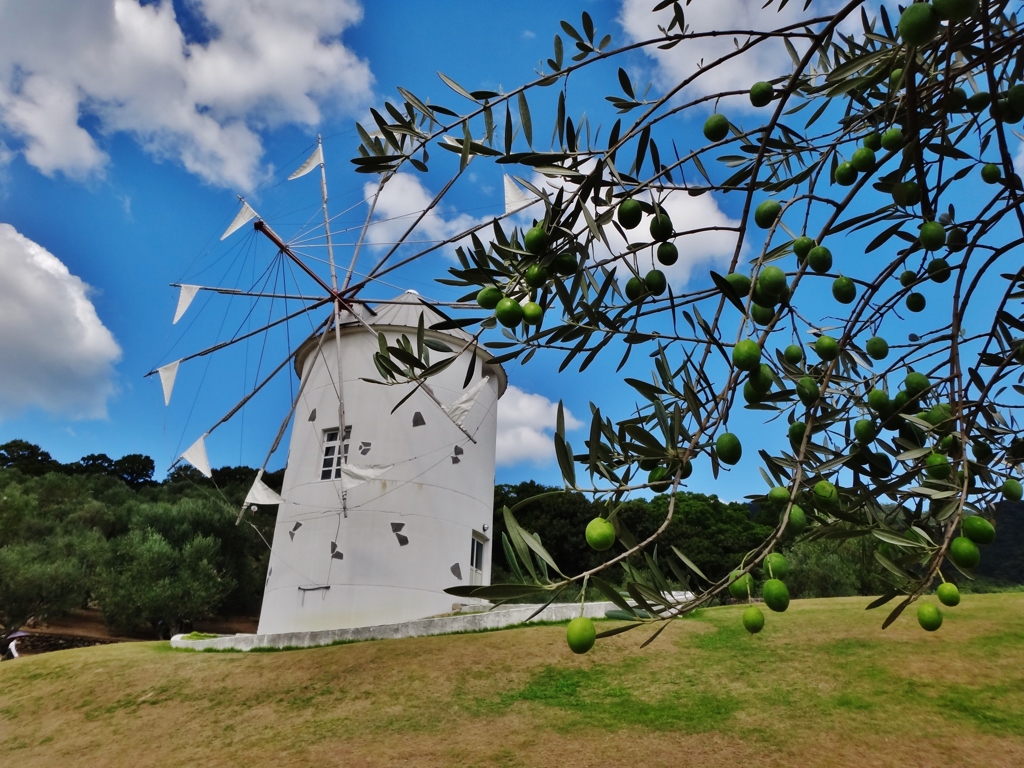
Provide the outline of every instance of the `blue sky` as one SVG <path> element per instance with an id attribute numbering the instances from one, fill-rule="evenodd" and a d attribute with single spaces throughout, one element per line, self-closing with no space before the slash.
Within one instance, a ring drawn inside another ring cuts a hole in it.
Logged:
<path id="1" fill-rule="evenodd" d="M 576 21 L 585 8 L 618 45 L 654 29 L 647 13 L 651 0 L 497 3 L 328 0 L 202 0 L 140 3 L 135 0 L 39 0 L 31 4 L 0 3 L 0 226 L 0 255 L 8 275 L 0 322 L 0 443 L 16 437 L 36 442 L 65 463 L 91 453 L 152 455 L 160 473 L 282 357 L 282 337 L 181 366 L 171 406 L 165 409 L 159 384 L 144 373 L 252 326 L 261 315 L 235 300 L 201 295 L 178 325 L 170 324 L 178 297 L 170 282 L 240 286 L 275 254 L 243 230 L 222 244 L 217 238 L 237 211 L 240 193 L 287 239 L 318 211 L 319 195 L 314 175 L 283 183 L 323 135 L 341 262 L 364 216 L 367 178 L 350 170 L 358 141 L 353 125 L 402 86 L 436 103 L 465 106 L 435 75 L 440 70 L 470 89 L 509 90 L 530 79 L 547 56 L 562 16 Z M 633 394 L 610 374 L 618 357 L 585 373 L 553 375 L 560 358 L 540 355 L 530 365 L 507 368 L 514 390 L 503 404 L 497 482 L 559 482 L 550 443 L 555 401 L 563 399 L 578 424 L 589 419 L 589 400 L 614 418 L 624 416 Z M 259 464 L 287 408 L 295 380 L 281 378 L 208 442 L 212 465 Z M 501 170 L 478 161 L 454 189 L 422 237 L 447 236 L 503 210 Z M 445 175 L 405 178 L 382 205 L 370 237 L 383 242 L 401 225 L 386 221 L 436 192 Z M 451 290 L 433 283 L 453 262 L 436 253 L 372 291 L 380 299 L 409 287 L 435 299 L 455 299 Z M 706 53 L 699 46 L 650 58 L 638 52 L 618 61 L 636 82 L 663 83 Z M 670 279 L 683 290 L 708 286 L 707 268 L 720 266 L 732 246 L 708 236 L 688 251 Z M 613 68 L 571 81 L 571 108 L 606 126 L 615 119 L 602 98 L 616 88 Z M 695 472 L 689 487 L 732 499 L 763 489 L 752 445 L 743 463 L 716 483 L 708 472 Z M 709 87 L 744 87 L 757 78 L 784 74 L 787 63 L 766 52 L 711 79 Z M 733 0 L 693 4 L 694 24 L 749 19 L 762 3 Z M 706 196 L 679 202 L 679 218 L 728 224 L 737 203 Z M 699 141 L 702 113 L 669 124 L 680 143 Z M 544 101 L 552 92 L 531 99 L 539 146 L 551 135 Z M 760 413 L 738 411 L 732 423 L 756 430 Z M 762 445 L 778 447 L 784 427 L 761 432 Z M 649 379 L 648 362 L 637 355 L 629 375 Z M 586 429 L 576 429 L 569 438 L 581 450 Z M 751 108 L 734 99 L 736 120 Z M 283 450 L 269 466 L 281 466 Z"/>
<path id="2" fill-rule="evenodd" d="M 65 463 L 90 453 L 149 453 L 161 472 L 251 386 L 255 367 L 239 376 L 239 357 L 182 366 L 170 408 L 165 408 L 157 378 L 142 378 L 152 368 L 221 340 L 237 309 L 201 294 L 178 326 L 170 325 L 178 297 L 172 281 L 234 285 L 237 274 L 218 270 L 252 239 L 241 231 L 222 247 L 217 238 L 238 209 L 237 194 L 243 194 L 284 235 L 320 204 L 315 176 L 278 186 L 311 151 L 317 133 L 323 134 L 333 214 L 356 205 L 332 227 L 358 226 L 365 215 L 364 186 L 369 180 L 350 171 L 358 140 L 353 124 L 402 86 L 442 103 L 458 100 L 436 76 L 438 69 L 474 88 L 510 88 L 531 77 L 541 57 L 548 57 L 560 10 L 550 3 L 468 4 L 317 2 L 296 3 L 139 3 L 105 2 L 41 2 L 31 8 L 0 8 L 5 18 L 0 70 L 5 81 L 0 107 L 0 223 L 9 224 L 23 277 L 20 313 L 6 310 L 8 342 L 2 348 L 8 385 L 0 388 L 0 441 L 19 438 L 35 441 Z M 506 451 L 497 479 L 556 481 L 548 436 L 559 389 L 543 371 L 515 369 L 511 382 L 525 392 L 511 421 L 527 441 Z M 208 445 L 212 464 L 259 464 L 288 406 L 288 381 L 283 381 L 218 432 Z M 492 172 L 445 204 L 445 218 L 485 216 L 502 210 L 501 175 Z M 233 12 L 244 29 L 264 25 L 320 50 L 300 52 L 246 30 L 212 38 L 206 15 L 225 25 Z M 431 278 L 450 263 L 438 258 L 392 284 L 451 299 Z M 182 44 L 209 48 L 210 71 L 189 72 L 187 59 L 159 41 L 178 34 Z M 173 110 L 192 105 L 191 98 L 213 102 L 211 126 L 184 124 Z M 298 58 L 275 84 L 254 83 L 246 71 L 272 72 L 279 56 Z M 616 2 L 586 4 L 606 28 L 619 10 Z M 82 39 L 62 40 L 70 14 L 81 23 Z M 386 299 L 399 291 L 384 285 L 373 295 Z M 145 70 L 146 76 L 124 77 L 123 67 Z M 35 45 L 17 46 L 15 27 Z M 67 62 L 51 58 L 70 45 Z M 264 350 L 277 363 L 283 348 Z M 247 155 L 237 150 L 238 143 L 257 148 Z M 569 407 L 583 413 L 585 399 Z M 69 321 L 68 302 L 79 305 Z M 165 90 L 163 102 L 149 90 Z M 283 463 L 283 450 L 270 465 Z"/>

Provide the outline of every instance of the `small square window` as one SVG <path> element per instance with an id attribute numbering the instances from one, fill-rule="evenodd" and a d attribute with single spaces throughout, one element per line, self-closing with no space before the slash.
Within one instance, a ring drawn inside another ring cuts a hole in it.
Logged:
<path id="1" fill-rule="evenodd" d="M 347 424 L 344 430 L 344 439 L 339 453 L 338 446 L 339 429 L 335 428 L 323 431 L 323 449 L 320 479 L 327 480 L 332 478 L 332 471 L 334 478 L 340 478 L 342 464 L 347 463 L 352 426 Z"/>

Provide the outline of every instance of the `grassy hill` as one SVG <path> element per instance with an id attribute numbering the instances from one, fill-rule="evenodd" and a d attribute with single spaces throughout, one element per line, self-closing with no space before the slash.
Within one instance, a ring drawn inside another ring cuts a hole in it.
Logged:
<path id="1" fill-rule="evenodd" d="M 249 654 L 173 652 L 167 643 L 132 643 L 53 653 L 0 664 L 0 759 L 5 765 L 32 766 L 287 766 L 736 766 L 1018 766 L 1024 764 L 1024 593 L 966 596 L 937 633 L 924 633 L 909 614 L 883 633 L 881 611 L 864 612 L 865 598 L 794 601 L 786 615 L 772 615 L 760 636 L 750 637 L 740 627 L 738 607 L 716 608 L 674 623 L 648 648 L 637 650 L 645 635 L 636 630 L 601 641 L 591 653 L 577 658 L 566 649 L 562 626 L 538 626 L 487 633 L 362 643 L 309 650 Z"/>

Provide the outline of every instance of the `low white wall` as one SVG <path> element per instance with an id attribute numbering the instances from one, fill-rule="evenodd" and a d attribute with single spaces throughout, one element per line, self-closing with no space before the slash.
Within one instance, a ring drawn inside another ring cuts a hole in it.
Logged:
<path id="1" fill-rule="evenodd" d="M 274 634 L 240 634 L 200 640 L 187 640 L 185 635 L 175 635 L 171 641 L 172 647 L 199 651 L 209 649 L 248 651 L 257 648 L 314 647 L 341 641 L 354 641 L 403 638 L 497 629 L 524 623 L 541 605 L 504 606 L 489 611 L 423 619 L 395 624 L 356 628 Z M 580 615 L 580 604 L 559 603 L 550 605 L 529 621 L 536 622 L 570 620 Z M 592 618 L 603 618 L 606 611 L 616 608 L 610 601 L 584 604 L 583 615 Z"/>

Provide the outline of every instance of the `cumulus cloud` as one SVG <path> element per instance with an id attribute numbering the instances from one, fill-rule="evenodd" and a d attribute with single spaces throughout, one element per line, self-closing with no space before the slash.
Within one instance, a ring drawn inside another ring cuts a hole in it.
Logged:
<path id="1" fill-rule="evenodd" d="M 637 260 L 640 273 L 645 274 L 647 270 L 656 267 L 665 273 L 667 279 L 674 289 L 681 289 L 686 285 L 695 269 L 723 269 L 727 267 L 734 253 L 737 236 L 736 231 L 728 231 L 739 226 L 740 221 L 729 218 L 720 208 L 714 196 L 710 192 L 693 198 L 686 193 L 679 192 L 668 195 L 660 204 L 662 208 L 671 218 L 675 231 L 684 234 L 674 240 L 679 252 L 679 259 L 674 265 L 666 266 L 654 262 L 646 251 Z M 615 229 L 607 228 L 608 240 L 615 252 L 623 252 L 627 245 Z M 650 224 L 650 216 L 645 215 L 636 231 L 647 234 Z M 620 269 L 620 274 L 625 281 L 633 274 Z M 649 195 L 643 195 L 644 199 L 649 199 Z"/>
<path id="2" fill-rule="evenodd" d="M 669 193 L 659 204 L 672 220 L 675 231 L 682 234 L 674 240 L 679 252 L 679 259 L 674 265 L 665 266 L 653 263 L 650 251 L 639 252 L 636 265 L 642 275 L 655 266 L 664 272 L 667 279 L 674 289 L 684 288 L 695 269 L 726 268 L 734 253 L 737 233 L 729 230 L 739 226 L 739 220 L 730 218 L 721 209 L 714 194 L 708 193 L 693 198 L 684 192 Z M 594 256 L 598 260 L 626 251 L 628 244 L 611 225 L 604 228 L 610 250 L 598 242 Z M 533 219 L 543 214 L 543 206 L 539 203 L 516 213 L 514 220 L 524 229 L 530 226 Z M 535 174 L 530 181 L 538 189 L 548 188 L 553 195 L 563 182 Z M 651 217 L 645 214 L 635 232 L 647 234 Z M 620 265 L 617 275 L 625 282 L 633 273 Z M 638 198 L 651 202 L 650 193 L 643 193 Z M 577 231 L 582 234 L 586 229 L 586 223 L 581 222 Z"/>
<path id="3" fill-rule="evenodd" d="M 102 418 L 106 416 L 106 401 L 114 393 L 113 366 L 120 359 L 121 350 L 110 331 L 101 322 L 89 297 L 90 287 L 67 269 L 60 260 L 41 246 L 25 237 L 8 224 L 0 224 L 0 271 L 5 277 L 0 283 L 0 358 L 3 362 L 3 374 L 0 378 L 0 417 L 11 416 L 31 406 L 75 418 Z"/>
<path id="4" fill-rule="evenodd" d="M 511 384 L 498 402 L 496 460 L 499 465 L 510 465 L 526 462 L 542 465 L 553 460 L 554 454 L 552 438 L 556 423 L 558 405 L 542 395 L 526 392 Z M 567 430 L 579 428 L 583 424 L 564 408 L 565 425 Z"/>
<path id="5" fill-rule="evenodd" d="M 713 194 L 691 197 L 683 192 L 667 196 L 660 204 L 670 216 L 677 232 L 688 233 L 676 240 L 681 255 L 676 264 L 667 267 L 658 265 L 674 288 L 683 288 L 695 269 L 726 265 L 733 255 L 736 235 L 728 229 L 738 227 L 738 220 L 731 219 L 721 210 Z M 373 222 L 368 231 L 367 242 L 372 245 L 383 246 L 391 245 L 404 235 L 421 211 L 427 208 L 433 196 L 416 175 L 400 173 L 386 183 L 375 208 Z M 486 220 L 450 210 L 443 203 L 426 215 L 406 241 L 420 247 L 453 237 Z M 538 203 L 520 211 L 512 217 L 512 222 L 525 230 L 532 225 L 533 219 L 543 214 L 543 204 Z M 623 253 L 628 244 L 611 226 L 605 229 L 613 253 Z M 530 182 L 539 189 L 547 188 L 554 194 L 560 182 L 535 174 Z M 638 266 L 645 272 L 653 266 L 650 254 L 638 256 Z M 376 192 L 376 185 L 368 182 L 364 187 L 364 195 L 368 200 Z M 599 243 L 595 258 L 606 259 L 611 253 Z M 647 232 L 650 218 L 646 216 L 637 231 Z M 624 282 L 631 274 L 624 268 L 619 269 Z M 587 224 L 581 221 L 578 232 L 584 233 Z"/>
<path id="6" fill-rule="evenodd" d="M 816 0 L 805 13 L 802 2 L 791 2 L 779 12 L 777 4 L 764 8 L 764 0 L 717 0 L 713 2 L 695 2 L 685 6 L 685 18 L 691 32 L 708 32 L 725 29 L 771 30 L 803 19 L 825 15 L 836 6 L 836 2 Z M 690 85 L 686 93 L 691 97 L 716 93 L 728 90 L 746 90 L 756 81 L 773 79 L 791 73 L 792 61 L 781 41 L 768 39 L 750 50 L 703 74 Z M 657 62 L 656 79 L 661 86 L 673 85 L 697 72 L 702 62 L 706 66 L 734 50 L 733 35 L 688 39 L 669 50 L 645 49 L 645 53 Z M 652 13 L 650 0 L 623 0 L 618 20 L 630 41 L 635 42 L 660 36 L 658 25 L 665 27 L 670 23 L 673 11 L 671 6 L 656 15 Z M 730 107 L 752 108 L 747 100 L 730 100 Z M 741 35 L 736 35 L 741 44 L 746 41 Z"/>
<path id="7" fill-rule="evenodd" d="M 415 222 L 418 215 L 428 207 L 434 196 L 421 182 L 417 175 L 401 172 L 388 180 L 381 193 L 374 210 L 374 219 L 367 233 L 367 242 L 372 245 L 390 245 L 398 241 Z M 410 243 L 423 245 L 448 239 L 463 232 L 482 221 L 467 214 L 454 213 L 442 202 L 425 216 L 408 239 Z M 373 183 L 367 183 L 364 187 L 364 196 L 370 200 L 376 192 L 377 186 Z"/>
<path id="8" fill-rule="evenodd" d="M 0 0 L 0 129 L 30 164 L 49 176 L 59 172 L 75 178 L 101 175 L 109 159 L 96 140 L 120 132 L 130 134 L 156 158 L 174 160 L 209 183 L 248 191 L 261 175 L 262 142 L 257 131 L 284 124 L 316 125 L 325 103 L 353 113 L 369 102 L 372 77 L 368 65 L 342 44 L 342 32 L 362 19 L 362 8 L 357 0 L 188 0 L 188 10 L 202 25 L 209 39 L 193 40 L 177 17 L 171 0 L 143 3 L 138 0 L 37 0 Z"/>

